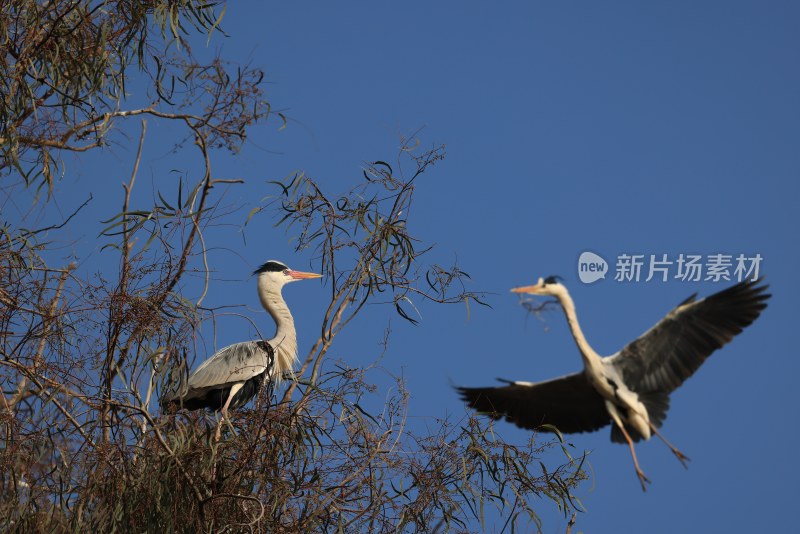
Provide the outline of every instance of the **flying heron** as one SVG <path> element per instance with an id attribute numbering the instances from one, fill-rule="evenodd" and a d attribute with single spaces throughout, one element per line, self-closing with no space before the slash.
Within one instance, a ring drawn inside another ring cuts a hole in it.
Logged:
<path id="1" fill-rule="evenodd" d="M 269 260 L 252 273 L 258 275 L 258 293 L 262 305 L 274 320 L 277 334 L 271 339 L 240 342 L 221 349 L 209 358 L 190 376 L 186 385 L 182 390 L 166 399 L 164 404 L 175 408 L 220 410 L 224 420 L 228 419 L 228 409 L 235 409 L 244 405 L 257 394 L 267 379 L 279 382 L 285 372 L 292 371 L 297 355 L 297 341 L 293 317 L 281 293 L 283 286 L 291 282 L 322 277 L 318 274 L 293 270 L 280 261 Z M 217 428 L 217 440 L 220 436 L 221 427 Z"/>
<path id="2" fill-rule="evenodd" d="M 584 371 L 543 382 L 506 381 L 503 387 L 456 388 L 469 406 L 496 419 L 504 418 L 522 428 L 535 429 L 550 424 L 563 433 L 592 432 L 612 423 L 611 441 L 629 445 L 635 469 L 643 490 L 650 481 L 641 470 L 635 453 L 634 442 L 649 439 L 654 432 L 671 450 L 686 468 L 688 458 L 668 442 L 659 431 L 669 409 L 669 395 L 697 370 L 710 354 L 730 341 L 757 318 L 766 307 L 770 294 L 760 280 L 742 282 L 700 300 L 694 294 L 682 302 L 648 331 L 611 356 L 601 357 L 587 342 L 580 328 L 572 298 L 557 277 L 548 277 L 533 285 L 514 288 L 511 292 L 555 297 L 563 309 L 570 329 L 583 361 Z"/>

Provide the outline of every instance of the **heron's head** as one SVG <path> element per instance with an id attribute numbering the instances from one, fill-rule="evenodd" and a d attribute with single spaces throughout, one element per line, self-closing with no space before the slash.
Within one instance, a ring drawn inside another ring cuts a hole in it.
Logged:
<path id="1" fill-rule="evenodd" d="M 252 273 L 258 275 L 259 279 L 259 285 L 264 284 L 268 287 L 275 289 L 279 289 L 288 283 L 300 280 L 318 278 L 322 276 L 321 274 L 293 270 L 283 263 L 276 260 L 269 260 Z"/>
<path id="2" fill-rule="evenodd" d="M 558 281 L 562 279 L 557 276 L 550 276 L 546 278 L 540 278 L 536 284 L 527 286 L 516 287 L 511 289 L 512 292 L 517 293 L 547 296 L 557 296 L 565 290 L 565 287 Z"/>

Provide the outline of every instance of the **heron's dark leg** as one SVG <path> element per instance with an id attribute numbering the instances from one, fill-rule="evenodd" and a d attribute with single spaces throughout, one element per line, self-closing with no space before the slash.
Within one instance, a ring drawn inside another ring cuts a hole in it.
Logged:
<path id="1" fill-rule="evenodd" d="M 616 406 L 606 400 L 606 407 L 614 422 L 621 431 L 629 446 L 635 469 L 643 491 L 646 491 L 646 484 L 651 482 L 647 476 L 643 472 L 639 466 L 637 457 L 635 453 L 634 443 L 624 426 L 619 416 Z"/>
<path id="2" fill-rule="evenodd" d="M 684 468 L 688 469 L 688 465 L 687 463 L 690 459 L 679 450 L 670 443 L 659 431 L 653 424 L 653 423 L 648 420 L 648 423 L 651 429 L 670 449 L 673 453 L 678 459 L 684 467 Z"/>
<path id="3" fill-rule="evenodd" d="M 231 386 L 229 394 L 225 404 L 221 409 L 222 417 L 218 425 L 216 433 L 216 441 L 219 441 L 221 437 L 221 428 L 223 421 L 228 423 L 232 427 L 230 420 L 228 416 L 228 408 L 232 400 L 235 395 L 242 387 L 244 383 L 238 383 Z"/>

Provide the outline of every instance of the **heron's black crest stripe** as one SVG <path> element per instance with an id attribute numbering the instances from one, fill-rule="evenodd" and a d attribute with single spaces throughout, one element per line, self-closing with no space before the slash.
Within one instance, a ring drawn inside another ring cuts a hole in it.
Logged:
<path id="1" fill-rule="evenodd" d="M 544 281 L 545 284 L 555 284 L 559 282 L 561 280 L 563 280 L 563 278 L 557 275 L 552 275 L 547 277 Z"/>
<path id="2" fill-rule="evenodd" d="M 253 274 L 258 274 L 266 272 L 281 272 L 289 268 L 286 265 L 280 262 L 271 260 L 265 263 L 255 270 Z"/>

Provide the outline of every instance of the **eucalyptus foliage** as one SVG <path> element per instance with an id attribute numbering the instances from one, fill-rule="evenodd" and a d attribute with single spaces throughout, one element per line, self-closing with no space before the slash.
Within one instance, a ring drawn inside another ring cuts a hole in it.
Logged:
<path id="1" fill-rule="evenodd" d="M 444 147 L 423 148 L 416 139 L 403 140 L 397 158 L 374 161 L 342 192 L 330 193 L 303 172 L 265 186 L 265 202 L 244 211 L 219 211 L 224 193 L 240 183 L 215 177 L 211 166 L 219 149 L 236 151 L 245 140 L 248 126 L 271 117 L 258 70 L 231 66 L 218 58 L 203 64 L 191 56 L 191 36 L 207 39 L 220 28 L 224 6 L 194 1 L 5 1 L 0 15 L 2 108 L 0 205 L 30 201 L 14 220 L 4 211 L 0 227 L 0 524 L 2 531 L 130 531 L 397 532 L 465 531 L 483 528 L 486 518 L 499 516 L 510 531 L 539 526 L 538 506 L 554 506 L 567 515 L 580 507 L 571 494 L 585 476 L 582 457 L 573 458 L 564 443 L 532 437 L 526 443 L 512 444 L 500 439 L 489 422 L 466 412 L 453 420 L 430 419 L 423 427 L 408 424 L 407 392 L 403 380 L 392 373 L 390 356 L 379 366 L 356 367 L 331 356 L 339 335 L 369 304 L 382 305 L 406 321 L 417 322 L 419 305 L 485 304 L 485 294 L 467 290 L 469 275 L 457 265 L 428 263 L 430 247 L 412 233 L 413 200 L 418 184 L 444 157 Z M 211 270 L 204 232 L 213 225 L 262 226 L 270 221 L 294 240 L 324 274 L 329 300 L 315 343 L 302 357 L 296 380 L 278 390 L 268 386 L 251 406 L 238 411 L 219 442 L 213 438 L 217 417 L 202 413 L 161 414 L 159 396 L 187 377 L 189 364 L 204 346 L 215 312 L 203 306 Z M 61 192 L 64 153 L 98 151 L 138 131 L 139 143 L 133 168 L 126 172 L 120 201 L 95 228 L 104 255 L 115 255 L 118 268 L 91 274 L 70 262 L 54 264 L 54 251 L 71 238 L 72 213 L 57 224 L 40 226 L 41 215 Z M 134 115 L 151 122 L 170 121 L 183 127 L 175 143 L 199 156 L 201 175 L 162 178 L 172 186 L 152 193 L 144 206 L 132 202 L 148 122 L 129 122 Z M 564 451 L 563 464 L 549 470 L 539 459 L 553 445 Z M 127 93 L 131 83 L 145 84 L 148 103 Z M 376 383 L 393 383 L 392 395 L 378 394 Z M 383 346 L 390 355 L 391 336 L 386 332 Z M 199 274 L 200 290 L 186 280 Z"/>

